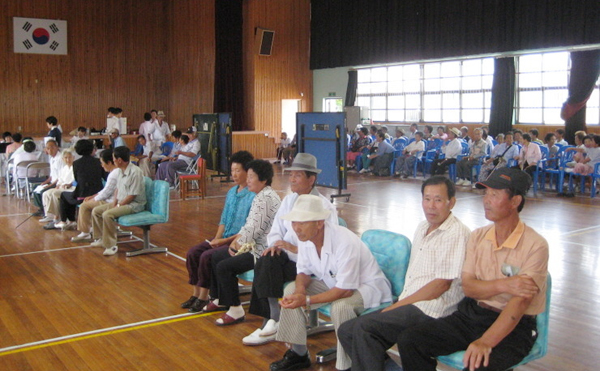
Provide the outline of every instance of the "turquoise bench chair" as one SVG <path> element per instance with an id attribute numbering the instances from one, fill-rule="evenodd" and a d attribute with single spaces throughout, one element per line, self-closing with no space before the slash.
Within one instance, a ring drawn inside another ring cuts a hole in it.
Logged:
<path id="1" fill-rule="evenodd" d="M 143 231 L 143 248 L 125 253 L 127 257 L 131 257 L 139 255 L 155 253 L 163 253 L 168 251 L 166 247 L 159 247 L 150 243 L 150 229 L 152 225 L 169 222 L 169 201 L 170 197 L 169 186 L 167 182 L 160 180 L 152 180 L 148 177 L 144 177 L 145 191 L 147 200 L 145 210 L 141 212 L 118 217 L 118 224 L 127 227 L 140 227 Z"/>

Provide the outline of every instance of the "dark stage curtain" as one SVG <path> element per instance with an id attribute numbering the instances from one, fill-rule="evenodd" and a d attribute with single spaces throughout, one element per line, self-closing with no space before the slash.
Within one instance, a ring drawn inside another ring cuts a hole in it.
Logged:
<path id="1" fill-rule="evenodd" d="M 357 89 L 357 71 L 355 70 L 349 70 L 348 73 L 348 82 L 345 101 L 345 106 L 353 106 L 355 105 Z"/>
<path id="2" fill-rule="evenodd" d="M 495 136 L 499 133 L 504 133 L 512 129 L 514 115 L 513 115 L 515 95 L 515 58 L 499 58 L 495 59 L 495 65 L 492 89 L 490 121 L 489 127 L 491 136 Z"/>
<path id="3" fill-rule="evenodd" d="M 574 143 L 574 136 L 575 132 L 581 130 L 586 131 L 586 103 L 594 89 L 600 73 L 600 50 L 571 52 L 571 67 L 569 85 L 569 96 L 567 100 L 563 105 L 561 113 L 561 117 L 565 122 L 565 139 L 570 143 Z"/>
<path id="4" fill-rule="evenodd" d="M 243 105 L 244 101 L 243 88 L 243 59 L 242 55 L 243 15 L 243 0 L 215 0 L 215 37 L 216 47 L 214 99 L 214 112 L 231 112 L 233 130 L 240 130 L 244 129 Z"/>
<path id="5" fill-rule="evenodd" d="M 466 56 L 491 53 L 507 52 L 600 43 L 600 1 L 596 0 L 432 0 L 311 0 L 311 69 L 317 69 Z"/>

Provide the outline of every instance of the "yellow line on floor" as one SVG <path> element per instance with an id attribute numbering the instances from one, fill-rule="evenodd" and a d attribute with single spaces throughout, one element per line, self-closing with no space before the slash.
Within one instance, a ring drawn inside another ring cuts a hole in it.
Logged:
<path id="1" fill-rule="evenodd" d="M 21 346 L 18 346 L 18 350 L 13 347 L 8 347 L 6 351 L 0 350 L 0 357 L 4 356 L 48 347 L 58 345 L 110 335 L 121 333 L 167 324 L 203 317 L 211 315 L 216 313 L 212 312 L 210 313 L 203 313 L 196 315 L 192 315 L 171 319 L 149 323 L 111 330 L 109 329 L 92 331 L 92 334 L 89 332 L 56 338 L 56 340 L 51 339 L 47 340 L 42 344 L 39 342 L 29 343 L 32 345 L 25 344 Z"/>

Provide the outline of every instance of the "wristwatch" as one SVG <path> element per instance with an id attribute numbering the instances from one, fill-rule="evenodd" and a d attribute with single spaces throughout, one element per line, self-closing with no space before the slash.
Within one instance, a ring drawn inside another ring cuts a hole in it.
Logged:
<path id="1" fill-rule="evenodd" d="M 305 307 L 307 311 L 310 311 L 311 302 L 310 297 L 309 295 L 306 295 L 305 303 Z"/>

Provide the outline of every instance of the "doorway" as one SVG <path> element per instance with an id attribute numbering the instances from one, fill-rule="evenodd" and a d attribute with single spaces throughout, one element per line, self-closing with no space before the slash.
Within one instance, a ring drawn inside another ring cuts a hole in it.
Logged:
<path id="1" fill-rule="evenodd" d="M 288 138 L 292 139 L 296 133 L 296 113 L 301 111 L 301 99 L 282 99 L 282 113 L 281 126 L 282 124 L 281 132 L 287 132 Z M 276 133 L 276 138 L 279 138 L 280 133 Z"/>

